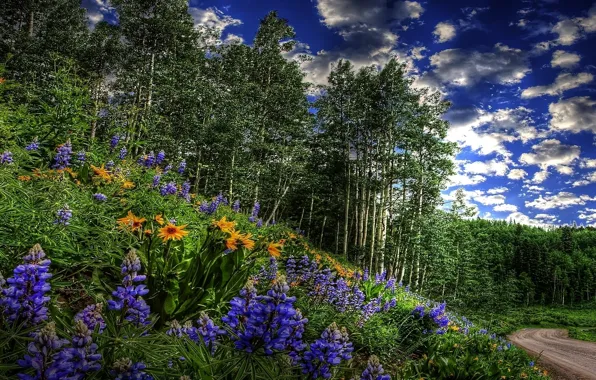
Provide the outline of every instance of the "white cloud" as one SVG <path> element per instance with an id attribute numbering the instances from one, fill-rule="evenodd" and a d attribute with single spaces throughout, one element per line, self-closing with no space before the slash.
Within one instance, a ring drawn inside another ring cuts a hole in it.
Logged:
<path id="1" fill-rule="evenodd" d="M 503 176 L 507 174 L 508 168 L 507 164 L 503 161 L 500 161 L 496 159 L 492 159 L 494 160 L 484 162 L 480 161 L 471 162 L 464 165 L 465 172 L 472 174 L 478 174 L 492 176 L 490 175 L 499 176 Z"/>
<path id="2" fill-rule="evenodd" d="M 593 79 L 593 75 L 589 73 L 586 72 L 575 75 L 570 73 L 562 73 L 557 76 L 554 83 L 547 85 L 531 87 L 524 90 L 521 94 L 521 98 L 532 98 L 547 95 L 560 95 L 565 91 L 579 87 L 584 84 L 590 83 Z"/>
<path id="3" fill-rule="evenodd" d="M 507 176 L 509 179 L 516 180 L 524 179 L 527 175 L 528 174 L 525 170 L 521 169 L 512 169 L 508 174 Z"/>
<path id="4" fill-rule="evenodd" d="M 496 188 L 492 188 L 488 190 L 487 191 L 488 194 L 501 194 L 509 191 L 510 190 L 506 187 L 498 187 Z"/>
<path id="5" fill-rule="evenodd" d="M 495 194 L 497 195 L 477 195 L 472 197 L 473 200 L 484 205 L 497 205 L 504 204 L 506 199 L 505 195 L 499 194 Z"/>
<path id="6" fill-rule="evenodd" d="M 544 228 L 550 226 L 550 224 L 542 221 L 533 219 L 526 215 L 520 212 L 512 212 L 506 219 L 507 221 L 525 225 Z"/>
<path id="7" fill-rule="evenodd" d="M 562 166 L 566 166 L 572 163 L 580 157 L 580 147 L 576 145 L 563 145 L 559 140 L 553 139 L 549 139 L 532 146 L 533 153 L 524 153 L 520 156 L 519 161 L 524 164 L 529 165 L 539 165 L 544 171 L 552 166 L 556 167 L 559 171 L 565 173 L 566 169 L 562 168 Z"/>
<path id="8" fill-rule="evenodd" d="M 583 158 L 580 162 L 580 168 L 596 168 L 596 159 Z"/>
<path id="9" fill-rule="evenodd" d="M 411 49 L 410 52 L 411 57 L 416 60 L 419 60 L 425 57 L 426 56 L 424 53 L 427 49 L 427 48 L 423 46 L 419 46 Z"/>
<path id="10" fill-rule="evenodd" d="M 585 175 L 584 175 L 582 180 L 577 180 L 572 183 L 572 187 L 576 187 L 583 186 L 596 182 L 596 171 L 592 172 Z"/>
<path id="11" fill-rule="evenodd" d="M 436 26 L 433 32 L 433 36 L 435 34 L 436 42 L 443 43 L 452 40 L 456 35 L 456 27 L 452 23 L 448 22 L 439 22 Z"/>
<path id="12" fill-rule="evenodd" d="M 221 34 L 224 29 L 230 26 L 237 26 L 242 24 L 242 21 L 225 14 L 224 12 L 215 7 L 211 7 L 204 9 L 193 7 L 189 7 L 188 12 L 193 18 L 195 27 L 205 27 L 213 29 Z"/>
<path id="13" fill-rule="evenodd" d="M 83 5 L 86 9 L 87 23 L 90 29 L 94 29 L 96 24 L 104 20 L 106 14 L 115 14 L 115 8 L 111 6 L 108 0 L 94 0 L 90 1 L 86 1 Z"/>
<path id="14" fill-rule="evenodd" d="M 544 191 L 545 189 L 545 188 L 540 186 L 534 185 L 524 184 L 523 187 L 526 188 L 529 193 L 538 194 Z"/>
<path id="15" fill-rule="evenodd" d="M 550 127 L 555 130 L 560 131 L 569 131 L 575 133 L 583 131 L 589 131 L 596 132 L 596 101 L 589 97 L 585 96 L 583 97 L 574 97 L 549 104 L 549 112 L 551 116 Z"/>
<path id="16" fill-rule="evenodd" d="M 535 219 L 543 220 L 553 222 L 557 219 L 557 216 L 549 214 L 540 213 L 540 214 L 535 215 Z"/>
<path id="17" fill-rule="evenodd" d="M 550 173 L 546 170 L 544 170 L 542 171 L 536 172 L 532 178 L 529 182 L 535 184 L 539 184 L 543 182 L 548 178 L 549 174 Z"/>
<path id="18" fill-rule="evenodd" d="M 455 86 L 466 87 L 474 85 L 483 81 L 507 85 L 519 83 L 530 70 L 526 54 L 522 50 L 508 47 L 502 44 L 496 44 L 491 52 L 468 51 L 463 49 L 446 49 L 430 57 L 430 63 L 433 69 L 422 76 L 421 81 L 434 81 Z"/>
<path id="19" fill-rule="evenodd" d="M 594 4 L 589 11 L 587 17 L 577 17 L 569 19 L 565 19 L 560 21 L 553 27 L 552 32 L 558 34 L 557 43 L 561 45 L 571 45 L 588 34 L 596 31 L 596 4 Z"/>
<path id="20" fill-rule="evenodd" d="M 494 207 L 493 210 L 497 212 L 515 212 L 517 211 L 517 207 L 516 205 L 508 204 L 501 204 Z"/>
<path id="21" fill-rule="evenodd" d="M 556 50 L 553 54 L 551 62 L 551 67 L 572 68 L 577 66 L 581 59 L 581 56 L 575 53 L 572 53 L 561 50 Z"/>
<path id="22" fill-rule="evenodd" d="M 568 192 L 559 192 L 558 194 L 550 196 L 540 196 L 532 201 L 526 201 L 525 206 L 542 210 L 555 209 L 565 209 L 573 206 L 580 205 L 584 206 L 587 202 L 596 200 L 596 198 L 592 198 L 587 195 L 578 195 Z"/>

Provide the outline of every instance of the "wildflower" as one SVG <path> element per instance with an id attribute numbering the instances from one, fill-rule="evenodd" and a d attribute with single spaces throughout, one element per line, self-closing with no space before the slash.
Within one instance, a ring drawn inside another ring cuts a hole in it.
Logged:
<path id="1" fill-rule="evenodd" d="M 535 364 L 534 361 L 530 361 L 529 364 L 530 367 L 534 367 Z"/>
<path id="2" fill-rule="evenodd" d="M 273 243 L 273 242 L 268 245 L 267 249 L 270 255 L 274 257 L 278 258 L 282 255 L 281 254 L 280 248 L 282 248 L 282 245 L 277 243 Z"/>
<path id="3" fill-rule="evenodd" d="M 160 189 L 160 194 L 163 196 L 171 195 L 175 195 L 177 191 L 177 188 L 175 182 L 169 182 L 169 183 L 162 185 L 162 187 Z"/>
<path id="4" fill-rule="evenodd" d="M 175 223 L 177 222 L 175 218 L 170 218 L 169 221 L 169 223 L 173 224 L 177 224 Z"/>
<path id="5" fill-rule="evenodd" d="M 103 306 L 101 303 L 87 305 L 83 310 L 76 314 L 74 320 L 76 321 L 74 322 L 81 321 L 87 326 L 89 330 L 93 331 L 97 328 L 99 333 L 102 333 L 106 326 L 104 319 L 101 313 Z"/>
<path id="6" fill-rule="evenodd" d="M 260 270 L 256 277 L 257 280 L 263 280 L 272 281 L 276 279 L 277 277 L 278 269 L 278 265 L 277 261 L 274 257 L 270 257 L 269 264 L 268 268 L 261 266 Z"/>
<path id="7" fill-rule="evenodd" d="M 123 136 L 116 134 L 114 135 L 113 135 L 110 141 L 110 148 L 112 151 L 116 148 L 120 141 L 124 136 Z"/>
<path id="8" fill-rule="evenodd" d="M 153 377 L 145 372 L 146 366 L 144 363 L 140 362 L 134 363 L 128 358 L 123 358 L 115 361 L 110 374 L 117 380 L 153 380 Z"/>
<path id="9" fill-rule="evenodd" d="M 218 228 L 223 232 L 230 233 L 234 228 L 237 222 L 233 221 L 227 221 L 227 217 L 225 216 L 218 221 L 213 221 L 212 225 Z"/>
<path id="10" fill-rule="evenodd" d="M 364 282 L 368 281 L 369 277 L 369 273 L 368 269 L 365 269 L 363 276 L 363 278 L 362 278 Z"/>
<path id="11" fill-rule="evenodd" d="M 188 201 L 190 201 L 190 195 L 189 197 L 190 187 L 191 187 L 190 182 L 186 181 L 182 184 L 180 194 L 179 192 L 179 197 L 183 198 Z"/>
<path id="12" fill-rule="evenodd" d="M 309 349 L 305 352 L 301 364 L 302 368 L 302 372 L 316 378 L 320 377 L 327 378 L 331 378 L 331 367 L 339 365 L 342 360 L 347 360 L 351 359 L 351 353 L 353 349 L 351 342 L 349 342 L 347 332 L 345 328 L 339 329 L 334 321 L 328 328 L 324 330 L 320 338 L 310 345 Z"/>
<path id="13" fill-rule="evenodd" d="M 96 193 L 92 195 L 96 200 L 104 202 L 105 201 L 107 201 L 107 196 L 101 193 Z"/>
<path id="14" fill-rule="evenodd" d="M 80 163 L 84 163 L 86 160 L 86 152 L 84 151 L 79 151 L 77 154 L 77 159 Z"/>
<path id="15" fill-rule="evenodd" d="M 263 224 L 263 220 L 262 219 L 258 219 L 257 224 L 256 222 L 256 227 L 259 228 L 261 228 Z"/>
<path id="16" fill-rule="evenodd" d="M 147 229 L 144 231 L 144 235 L 148 237 L 152 235 L 153 231 L 151 229 Z"/>
<path id="17" fill-rule="evenodd" d="M 72 146 L 70 140 L 66 140 L 68 141 L 57 148 L 57 154 L 55 157 L 55 162 L 52 167 L 56 169 L 64 169 L 70 165 L 70 161 L 72 152 Z"/>
<path id="18" fill-rule="evenodd" d="M 134 250 L 131 250 L 124 259 L 120 269 L 123 276 L 122 286 L 118 286 L 112 294 L 117 300 L 108 300 L 108 308 L 111 310 L 118 310 L 122 312 L 125 319 L 133 323 L 138 327 L 149 324 L 148 318 L 150 311 L 148 306 L 142 297 L 150 292 L 145 285 L 134 285 L 145 280 L 146 276 L 136 273 L 141 270 L 141 264 L 139 259 Z"/>
<path id="19" fill-rule="evenodd" d="M 144 218 L 139 217 L 135 215 L 129 209 L 127 216 L 126 216 L 122 218 L 118 219 L 118 224 L 119 223 L 121 227 L 127 227 L 134 231 L 141 229 L 144 222 L 146 222 L 146 219 Z"/>
<path id="20" fill-rule="evenodd" d="M 157 154 L 156 159 L 156 164 L 158 165 L 162 163 L 165 158 L 165 152 L 162 150 Z"/>
<path id="21" fill-rule="evenodd" d="M 83 321 L 79 319 L 75 326 L 75 333 L 72 339 L 72 347 L 62 349 L 59 353 L 54 356 L 54 361 L 51 371 L 56 379 L 83 379 L 87 373 L 97 371 L 101 368 L 100 361 L 102 357 L 97 351 L 98 347 L 92 340 L 91 331 Z"/>
<path id="22" fill-rule="evenodd" d="M 178 226 L 174 224 L 170 223 L 159 230 L 158 236 L 162 238 L 164 242 L 168 240 L 181 240 L 184 236 L 188 235 L 188 231 L 184 230 L 187 225 Z"/>
<path id="23" fill-rule="evenodd" d="M 9 164 L 13 163 L 13 159 L 12 154 L 10 151 L 4 151 L 0 157 L 0 164 Z"/>
<path id="24" fill-rule="evenodd" d="M 390 278 L 387 282 L 385 288 L 385 290 L 389 290 L 392 294 L 393 293 L 395 292 L 395 285 L 396 279 L 394 278 Z"/>
<path id="25" fill-rule="evenodd" d="M 165 223 L 163 218 L 161 214 L 159 214 L 155 216 L 154 219 L 159 225 L 163 225 Z"/>
<path id="26" fill-rule="evenodd" d="M 24 263 L 16 267 L 13 272 L 13 277 L 7 278 L 8 287 L 1 290 L 0 307 L 2 308 L 7 320 L 11 322 L 23 322 L 25 326 L 36 325 L 47 319 L 47 309 L 46 305 L 50 298 L 44 295 L 50 291 L 50 285 L 48 281 L 52 276 L 49 272 L 49 268 L 51 261 L 45 258 L 45 254 L 39 244 L 35 244 L 23 259 Z"/>
<path id="27" fill-rule="evenodd" d="M 211 348 L 212 355 L 216 348 L 216 341 L 218 336 L 225 334 L 225 330 L 219 328 L 219 326 L 215 325 L 212 319 L 205 313 L 201 312 L 197 323 L 199 327 L 196 330 L 198 335 L 206 346 Z"/>
<path id="28" fill-rule="evenodd" d="M 304 326 L 307 321 L 294 307 L 295 297 L 290 297 L 286 295 L 289 289 L 283 277 L 263 296 L 258 296 L 254 287 L 250 285 L 240 291 L 240 297 L 236 297 L 230 302 L 231 310 L 221 319 L 232 331 L 231 337 L 234 341 L 236 349 L 251 353 L 258 349 L 263 348 L 265 355 L 271 355 L 276 351 L 292 351 L 296 353 L 304 348 L 302 341 L 302 334 L 304 330 Z"/>
<path id="29" fill-rule="evenodd" d="M 28 344 L 28 354 L 16 362 L 23 368 L 33 368 L 35 372 L 35 376 L 21 373 L 17 376 L 21 379 L 26 380 L 49 379 L 52 371 L 51 364 L 51 360 L 53 353 L 69 342 L 64 339 L 60 339 L 56 334 L 54 322 L 50 322 L 42 328 L 36 333 L 33 341 Z M 58 377 L 53 378 L 58 379 Z"/>
<path id="30" fill-rule="evenodd" d="M 106 163 L 106 169 L 108 170 L 112 170 L 114 168 L 115 164 L 113 160 L 111 160 Z"/>
<path id="31" fill-rule="evenodd" d="M 255 243 L 251 238 L 252 236 L 252 234 L 248 233 L 247 234 L 241 235 L 239 238 L 240 241 L 243 246 L 250 251 L 250 250 L 254 249 Z"/>
<path id="32" fill-rule="evenodd" d="M 239 240 L 242 235 L 237 231 L 233 230 L 230 231 L 230 236 L 226 239 L 225 243 L 227 250 L 232 251 L 234 251 L 238 249 L 237 245 Z"/>
<path id="33" fill-rule="evenodd" d="M 417 305 L 412 312 L 412 315 L 418 316 L 420 318 L 424 317 L 425 313 L 425 307 L 422 305 Z"/>
<path id="34" fill-rule="evenodd" d="M 237 200 L 233 203 L 232 208 L 232 210 L 237 213 L 240 211 L 240 202 L 241 201 Z"/>
<path id="35" fill-rule="evenodd" d="M 20 181 L 27 182 L 31 180 L 31 177 L 27 175 L 22 175 L 17 177 L 17 179 Z"/>
<path id="36" fill-rule="evenodd" d="M 260 204 L 259 202 L 255 202 L 252 210 L 250 218 L 249 216 L 249 221 L 251 222 L 255 222 L 255 221 L 258 216 L 260 209 Z"/>
<path id="37" fill-rule="evenodd" d="M 358 327 L 363 327 L 364 323 L 372 317 L 376 313 L 380 312 L 381 309 L 380 306 L 382 299 L 382 294 L 380 296 L 371 300 L 366 304 L 362 308 L 362 314 L 358 322 Z"/>
<path id="38" fill-rule="evenodd" d="M 368 361 L 366 369 L 363 372 L 360 378 L 362 380 L 389 380 L 392 378 L 388 375 L 384 375 L 384 370 L 382 366 L 379 361 L 378 357 L 374 355 L 371 355 Z"/>
<path id="39" fill-rule="evenodd" d="M 72 210 L 69 209 L 68 205 L 64 205 L 64 207 L 63 208 L 58 210 L 56 214 L 57 218 L 54 222 L 54 224 L 60 224 L 66 226 L 70 224 L 70 222 L 69 222 L 72 217 Z"/>
<path id="40" fill-rule="evenodd" d="M 119 156 L 118 158 L 121 160 L 124 160 L 128 152 L 126 147 L 123 147 L 120 149 Z"/>
<path id="41" fill-rule="evenodd" d="M 124 189 L 131 189 L 135 187 L 135 186 L 134 182 L 130 181 L 124 181 L 122 185 L 120 186 Z"/>
<path id="42" fill-rule="evenodd" d="M 177 170 L 179 174 L 183 174 L 185 170 L 187 165 L 185 160 L 183 159 L 179 164 L 178 168 Z"/>
<path id="43" fill-rule="evenodd" d="M 38 138 L 36 136 L 33 141 L 28 145 L 24 148 L 28 151 L 37 151 L 39 148 Z"/>
<path id="44" fill-rule="evenodd" d="M 153 178 L 152 185 L 153 188 L 157 188 L 158 187 L 160 183 L 161 177 L 159 174 L 155 174 Z"/>
<path id="45" fill-rule="evenodd" d="M 99 177 L 107 182 L 111 182 L 111 176 L 107 169 L 106 169 L 103 164 L 101 167 L 97 167 L 93 165 L 90 165 L 90 167 L 93 171 L 95 176 Z"/>
<path id="46" fill-rule="evenodd" d="M 163 174 L 165 174 L 169 172 L 172 168 L 172 166 L 173 165 L 169 164 L 164 168 Z"/>

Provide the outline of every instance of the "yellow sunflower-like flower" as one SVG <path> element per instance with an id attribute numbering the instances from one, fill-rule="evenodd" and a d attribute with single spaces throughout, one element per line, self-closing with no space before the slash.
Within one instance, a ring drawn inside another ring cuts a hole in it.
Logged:
<path id="1" fill-rule="evenodd" d="M 254 248 L 255 244 L 255 242 L 251 239 L 252 235 L 251 233 L 248 233 L 244 235 L 241 235 L 240 240 L 242 244 L 246 249 L 251 250 Z"/>
<path id="2" fill-rule="evenodd" d="M 22 181 L 26 182 L 31 180 L 31 177 L 27 175 L 20 175 L 22 176 L 18 176 L 18 180 L 21 181 Z"/>
<path id="3" fill-rule="evenodd" d="M 130 228 L 133 232 L 142 228 L 142 224 L 147 220 L 144 218 L 138 217 L 131 212 L 133 211 L 128 211 L 128 213 L 125 217 L 118 219 L 118 223 L 123 227 L 126 228 Z"/>
<path id="4" fill-rule="evenodd" d="M 135 187 L 135 186 L 134 182 L 130 181 L 126 180 L 128 181 L 124 181 L 122 185 L 120 186 L 124 189 L 131 189 Z"/>
<path id="5" fill-rule="evenodd" d="M 268 245 L 267 249 L 270 255 L 276 258 L 278 258 L 281 256 L 281 252 L 280 249 L 282 246 L 282 244 L 272 242 Z"/>
<path id="6" fill-rule="evenodd" d="M 107 182 L 111 182 L 112 178 L 110 174 L 107 169 L 106 170 L 104 166 L 102 163 L 101 167 L 97 167 L 93 165 L 91 165 L 91 169 L 93 170 L 95 176 L 96 176 L 102 179 Z"/>
<path id="7" fill-rule="evenodd" d="M 233 230 L 236 225 L 236 221 L 227 221 L 226 215 L 218 221 L 213 221 L 212 225 L 218 228 L 222 231 L 228 233 L 229 233 Z"/>
<path id="8" fill-rule="evenodd" d="M 146 229 L 144 232 L 145 236 L 151 236 L 152 232 L 152 230 L 150 229 Z"/>
<path id="9" fill-rule="evenodd" d="M 162 214 L 157 214 L 154 218 L 154 219 L 159 225 L 163 225 L 165 222 L 163 216 L 162 218 Z"/>
<path id="10" fill-rule="evenodd" d="M 158 236 L 161 237 L 164 242 L 168 240 L 181 240 L 184 236 L 188 235 L 188 231 L 184 230 L 187 225 L 178 226 L 174 224 L 170 223 L 159 230 Z"/>
<path id="11" fill-rule="evenodd" d="M 238 249 L 237 245 L 239 240 L 242 236 L 238 231 L 232 230 L 230 232 L 229 230 L 230 236 L 226 239 L 225 244 L 227 249 L 231 251 L 234 251 Z"/>

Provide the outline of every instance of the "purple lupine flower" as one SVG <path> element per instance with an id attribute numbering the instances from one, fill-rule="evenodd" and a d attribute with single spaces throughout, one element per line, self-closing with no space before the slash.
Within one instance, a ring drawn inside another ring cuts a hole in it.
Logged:
<path id="1" fill-rule="evenodd" d="M 172 165 L 170 164 L 168 164 L 164 169 L 163 173 L 164 175 L 168 173 L 172 168 Z"/>
<path id="2" fill-rule="evenodd" d="M 444 302 L 433 308 L 430 310 L 429 315 L 433 320 L 440 328 L 444 328 L 448 326 L 449 322 L 450 322 L 448 317 L 445 313 L 445 308 L 446 304 Z"/>
<path id="3" fill-rule="evenodd" d="M 12 152 L 8 151 L 4 151 L 0 157 L 0 164 L 9 164 L 13 163 L 13 161 Z"/>
<path id="4" fill-rule="evenodd" d="M 92 196 L 97 200 L 103 202 L 107 201 L 107 196 L 101 193 L 96 193 Z"/>
<path id="5" fill-rule="evenodd" d="M 190 201 L 190 193 L 189 195 L 191 185 L 189 181 L 186 181 L 182 184 L 181 189 L 181 190 L 178 196 L 188 201 Z"/>
<path id="6" fill-rule="evenodd" d="M 382 295 L 372 299 L 366 304 L 362 308 L 362 314 L 360 318 L 357 323 L 358 327 L 362 328 L 365 322 L 371 318 L 374 314 L 379 312 L 381 309 Z"/>
<path id="7" fill-rule="evenodd" d="M 177 220 L 175 218 L 171 218 L 168 220 L 170 224 L 176 224 Z"/>
<path id="8" fill-rule="evenodd" d="M 166 331 L 166 335 L 178 337 L 179 338 L 183 336 L 188 331 L 184 331 L 184 329 L 177 320 L 171 320 L 173 321 L 169 322 L 170 328 Z M 189 327 L 195 328 L 192 325 L 192 321 Z"/>
<path id="9" fill-rule="evenodd" d="M 357 272 L 354 272 L 354 277 L 355 281 L 359 281 L 362 277 L 362 275 L 359 271 L 355 271 Z"/>
<path id="10" fill-rule="evenodd" d="M 75 327 L 75 332 L 72 338 L 72 347 L 64 348 L 52 358 L 54 359 L 50 371 L 54 377 L 48 376 L 48 380 L 52 378 L 59 379 L 84 379 L 88 373 L 101 370 L 100 360 L 102 359 L 102 355 L 97 352 L 98 346 L 92 340 L 92 332 L 82 320 L 77 320 Z"/>
<path id="11" fill-rule="evenodd" d="M 103 306 L 101 303 L 87 305 L 83 310 L 76 314 L 74 320 L 76 322 L 80 320 L 87 326 L 89 330 L 93 331 L 97 328 L 99 333 L 102 333 L 106 326 L 104 319 L 101 313 Z"/>
<path id="12" fill-rule="evenodd" d="M 371 355 L 369 358 L 366 369 L 363 372 L 360 378 L 362 380 L 390 380 L 391 378 L 390 376 L 383 373 L 385 372 L 377 356 Z"/>
<path id="13" fill-rule="evenodd" d="M 77 159 L 80 163 L 84 163 L 86 160 L 86 152 L 84 151 L 79 151 L 77 154 Z"/>
<path id="14" fill-rule="evenodd" d="M 255 228 L 261 228 L 263 225 L 263 220 L 260 218 L 259 218 L 255 226 L 257 227 Z"/>
<path id="15" fill-rule="evenodd" d="M 424 305 L 417 305 L 414 309 L 411 314 L 416 316 L 420 318 L 424 317 L 425 313 L 425 309 Z"/>
<path id="16" fill-rule="evenodd" d="M 169 183 L 162 185 L 160 189 L 161 196 L 174 195 L 177 193 L 177 187 L 175 182 L 169 182 Z"/>
<path id="17" fill-rule="evenodd" d="M 179 174 L 183 174 L 185 172 L 186 168 L 187 165 L 185 160 L 183 159 L 179 164 L 178 168 L 177 170 Z"/>
<path id="18" fill-rule="evenodd" d="M 401 288 L 403 286 L 403 282 L 400 280 L 398 284 L 399 287 Z"/>
<path id="19" fill-rule="evenodd" d="M 201 312 L 198 321 L 197 319 L 198 328 L 196 328 L 196 332 L 206 346 L 210 347 L 212 355 L 215 351 L 216 347 L 216 341 L 218 336 L 226 334 L 226 332 L 218 326 L 214 324 L 213 320 L 205 313 Z"/>
<path id="20" fill-rule="evenodd" d="M 108 308 L 111 310 L 120 310 L 127 320 L 131 322 L 138 327 L 150 324 L 148 319 L 150 311 L 148 306 L 142 297 L 149 292 L 145 285 L 134 285 L 145 280 L 146 276 L 136 274 L 141 268 L 140 261 L 134 250 L 131 250 L 125 258 L 121 266 L 121 272 L 124 276 L 122 283 L 124 286 L 118 286 L 116 290 L 111 293 L 117 300 L 108 300 Z"/>
<path id="21" fill-rule="evenodd" d="M 70 161 L 72 152 L 72 146 L 70 140 L 67 140 L 64 144 L 60 145 L 57 149 L 57 153 L 55 157 L 55 162 L 52 167 L 55 169 L 64 169 L 70 165 Z"/>
<path id="22" fill-rule="evenodd" d="M 232 332 L 231 337 L 234 341 L 236 349 L 251 353 L 258 349 L 263 348 L 265 355 L 271 355 L 277 351 L 288 351 L 300 352 L 304 347 L 302 340 L 303 325 L 308 321 L 293 307 L 296 298 L 287 296 L 289 289 L 284 279 L 280 279 L 264 296 L 258 296 L 252 284 L 240 291 L 240 297 L 236 297 L 230 302 L 231 308 L 227 315 L 222 318 Z"/>
<path id="23" fill-rule="evenodd" d="M 110 141 L 110 148 L 112 151 L 116 148 L 120 141 L 124 136 L 118 135 L 120 134 L 117 134 L 113 135 Z"/>
<path id="24" fill-rule="evenodd" d="M 50 299 L 46 294 L 50 291 L 51 287 L 48 281 L 52 276 L 49 272 L 50 260 L 45 258 L 45 254 L 39 244 L 35 244 L 30 250 L 28 254 L 23 258 L 24 264 L 18 265 L 13 272 L 13 277 L 7 278 L 8 287 L 1 290 L 0 305 L 7 320 L 13 323 L 22 323 L 26 326 L 32 326 L 48 319 L 47 312 L 48 310 L 46 306 Z"/>
<path id="25" fill-rule="evenodd" d="M 124 160 L 128 152 L 126 147 L 122 147 L 120 150 L 119 154 L 119 158 L 120 160 Z"/>
<path id="26" fill-rule="evenodd" d="M 304 355 L 301 361 L 302 372 L 313 378 L 321 377 L 326 379 L 332 377 L 332 367 L 340 364 L 342 360 L 350 360 L 353 349 L 352 344 L 349 340 L 347 332 L 345 328 L 339 329 L 334 321 L 328 328 L 324 330 L 320 338 L 310 345 L 309 349 L 305 351 Z"/>
<path id="27" fill-rule="evenodd" d="M 31 143 L 24 148 L 28 151 L 37 151 L 39 148 L 39 144 L 38 139 L 36 136 Z"/>
<path id="28" fill-rule="evenodd" d="M 254 222 L 257 220 L 260 209 L 260 204 L 259 202 L 255 202 L 250 216 L 249 219 L 250 222 Z"/>
<path id="29" fill-rule="evenodd" d="M 316 272 L 314 275 L 314 283 L 311 290 L 308 294 L 309 296 L 321 298 L 325 296 L 327 292 L 328 287 L 330 287 L 332 280 L 334 276 L 329 268 L 325 268 Z"/>
<path id="30" fill-rule="evenodd" d="M 162 150 L 157 154 L 156 159 L 156 164 L 158 165 L 162 163 L 165 158 L 166 155 L 164 151 Z"/>
<path id="31" fill-rule="evenodd" d="M 224 197 L 222 193 L 220 193 L 210 202 L 202 202 L 200 206 L 199 207 L 199 211 L 207 214 L 210 215 L 216 212 L 220 204 L 228 205 L 228 200 Z"/>
<path id="32" fill-rule="evenodd" d="M 155 163 L 155 155 L 153 151 L 151 151 L 146 157 L 144 164 L 144 166 L 148 168 L 152 167 Z"/>
<path id="33" fill-rule="evenodd" d="M 153 188 L 157 188 L 158 187 L 160 183 L 161 177 L 159 174 L 155 174 L 153 178 L 152 185 Z"/>
<path id="34" fill-rule="evenodd" d="M 106 163 L 106 169 L 108 170 L 112 170 L 114 168 L 115 164 L 113 160 L 111 160 Z"/>
<path id="35" fill-rule="evenodd" d="M 232 208 L 232 210 L 237 213 L 240 211 L 240 202 L 241 201 L 237 200 L 233 203 Z"/>
<path id="36" fill-rule="evenodd" d="M 395 287 L 396 279 L 394 278 L 390 278 L 387 282 L 385 288 L 385 290 L 389 290 L 392 293 L 396 292 L 395 291 Z"/>
<path id="37" fill-rule="evenodd" d="M 272 225 L 276 225 L 277 224 L 275 219 L 272 219 L 270 223 L 268 224 Z"/>
<path id="38" fill-rule="evenodd" d="M 72 210 L 69 209 L 68 205 L 64 205 L 64 207 L 58 210 L 56 214 L 57 218 L 54 222 L 54 224 L 58 224 L 66 226 L 70 224 L 70 220 L 72 217 Z"/>
<path id="39" fill-rule="evenodd" d="M 256 281 L 272 281 L 277 278 L 278 269 L 278 265 L 277 260 L 272 255 L 269 260 L 270 261 L 268 267 L 261 266 L 260 270 L 256 277 Z"/>
<path id="40" fill-rule="evenodd" d="M 307 255 L 303 255 L 299 262 L 291 255 L 286 262 L 286 274 L 287 278 L 290 283 L 299 282 L 306 282 L 315 276 L 318 271 L 318 264 L 315 259 L 311 261 Z"/>
<path id="41" fill-rule="evenodd" d="M 379 274 L 375 274 L 375 283 L 376 285 L 381 283 L 385 281 L 386 275 L 386 271 L 383 271 L 383 272 Z"/>
<path id="42" fill-rule="evenodd" d="M 366 281 L 364 282 L 368 281 L 369 277 L 369 273 L 368 269 L 365 269 L 363 276 L 363 281 Z"/>
<path id="43" fill-rule="evenodd" d="M 146 365 L 142 362 L 133 363 L 131 359 L 127 358 L 123 358 L 114 362 L 112 369 L 110 373 L 114 378 L 116 380 L 153 380 L 153 377 L 145 372 L 143 371 L 146 369 Z"/>
<path id="44" fill-rule="evenodd" d="M 396 298 L 392 298 L 390 301 L 386 302 L 385 303 L 383 306 L 383 311 L 387 312 L 387 311 L 396 306 L 397 302 Z"/>
<path id="45" fill-rule="evenodd" d="M 60 378 L 55 376 L 55 368 L 51 368 L 52 364 L 51 359 L 55 352 L 59 350 L 64 345 L 69 343 L 68 340 L 61 339 L 57 336 L 54 322 L 50 322 L 43 327 L 36 333 L 33 341 L 28 344 L 28 352 L 23 359 L 18 360 L 17 364 L 25 369 L 29 368 L 33 368 L 35 372 L 34 376 L 27 374 L 21 373 L 17 375 L 20 380 L 28 380 L 53 379 L 57 380 Z"/>
<path id="46" fill-rule="evenodd" d="M 410 292 L 410 285 L 407 285 L 405 288 L 405 292 Z"/>

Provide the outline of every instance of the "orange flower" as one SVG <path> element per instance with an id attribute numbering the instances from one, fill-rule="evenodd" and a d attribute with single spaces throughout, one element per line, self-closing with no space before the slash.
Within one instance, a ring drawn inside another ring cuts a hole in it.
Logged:
<path id="1" fill-rule="evenodd" d="M 118 219 L 118 223 L 123 227 L 130 227 L 132 231 L 135 231 L 141 228 L 143 223 L 147 220 L 146 219 L 135 216 L 130 210 L 128 213 L 125 217 Z"/>
<path id="2" fill-rule="evenodd" d="M 152 234 L 152 230 L 150 229 L 146 229 L 144 232 L 145 236 L 150 236 Z"/>
<path id="3" fill-rule="evenodd" d="M 107 182 L 111 182 L 112 178 L 112 177 L 102 163 L 101 167 L 97 167 L 93 165 L 91 165 L 91 169 L 94 171 L 94 175 L 99 177 Z"/>
<path id="4" fill-rule="evenodd" d="M 31 179 L 31 177 L 27 175 L 20 175 L 22 176 L 18 176 L 18 180 L 21 181 L 30 181 Z"/>
<path id="5" fill-rule="evenodd" d="M 233 230 L 237 222 L 233 221 L 228 221 L 226 220 L 226 216 L 224 216 L 218 221 L 213 221 L 212 225 L 219 228 L 220 230 L 224 232 L 229 233 Z"/>
<path id="6" fill-rule="evenodd" d="M 296 239 L 297 235 L 293 233 L 290 233 L 289 235 L 290 239 Z"/>
<path id="7" fill-rule="evenodd" d="M 232 230 L 228 233 L 230 233 L 230 237 L 225 241 L 226 248 L 229 250 L 234 251 L 238 249 L 237 245 L 238 241 L 242 236 L 240 233 L 234 230 Z"/>
<path id="8" fill-rule="evenodd" d="M 242 244 L 246 249 L 251 250 L 254 248 L 255 244 L 255 243 L 252 239 L 251 241 L 252 234 L 250 233 L 246 233 L 248 234 L 242 235 L 240 236 L 240 240 Z"/>
<path id="9" fill-rule="evenodd" d="M 178 226 L 174 224 L 170 223 L 159 230 L 158 236 L 162 238 L 164 242 L 168 240 L 181 240 L 184 236 L 188 235 L 188 231 L 184 230 L 187 225 Z"/>
<path id="10" fill-rule="evenodd" d="M 273 242 L 269 244 L 267 249 L 270 255 L 276 258 L 278 258 L 281 256 L 281 252 L 280 249 L 282 246 L 281 244 L 275 243 L 273 243 Z"/>
<path id="11" fill-rule="evenodd" d="M 5 78 L 0 77 L 0 85 L 4 84 L 6 80 L 5 79 Z"/>
<path id="12" fill-rule="evenodd" d="M 165 223 L 164 219 L 161 214 L 159 214 L 155 216 L 154 219 L 159 225 L 163 225 Z"/>
<path id="13" fill-rule="evenodd" d="M 117 221 L 122 227 L 127 226 L 128 226 L 133 223 L 132 222 L 133 218 L 135 217 L 132 211 L 128 211 L 128 212 L 127 216 L 120 218 Z"/>
<path id="14" fill-rule="evenodd" d="M 135 186 L 134 182 L 130 181 L 124 181 L 124 182 L 121 187 L 124 189 L 131 189 L 135 187 Z"/>

